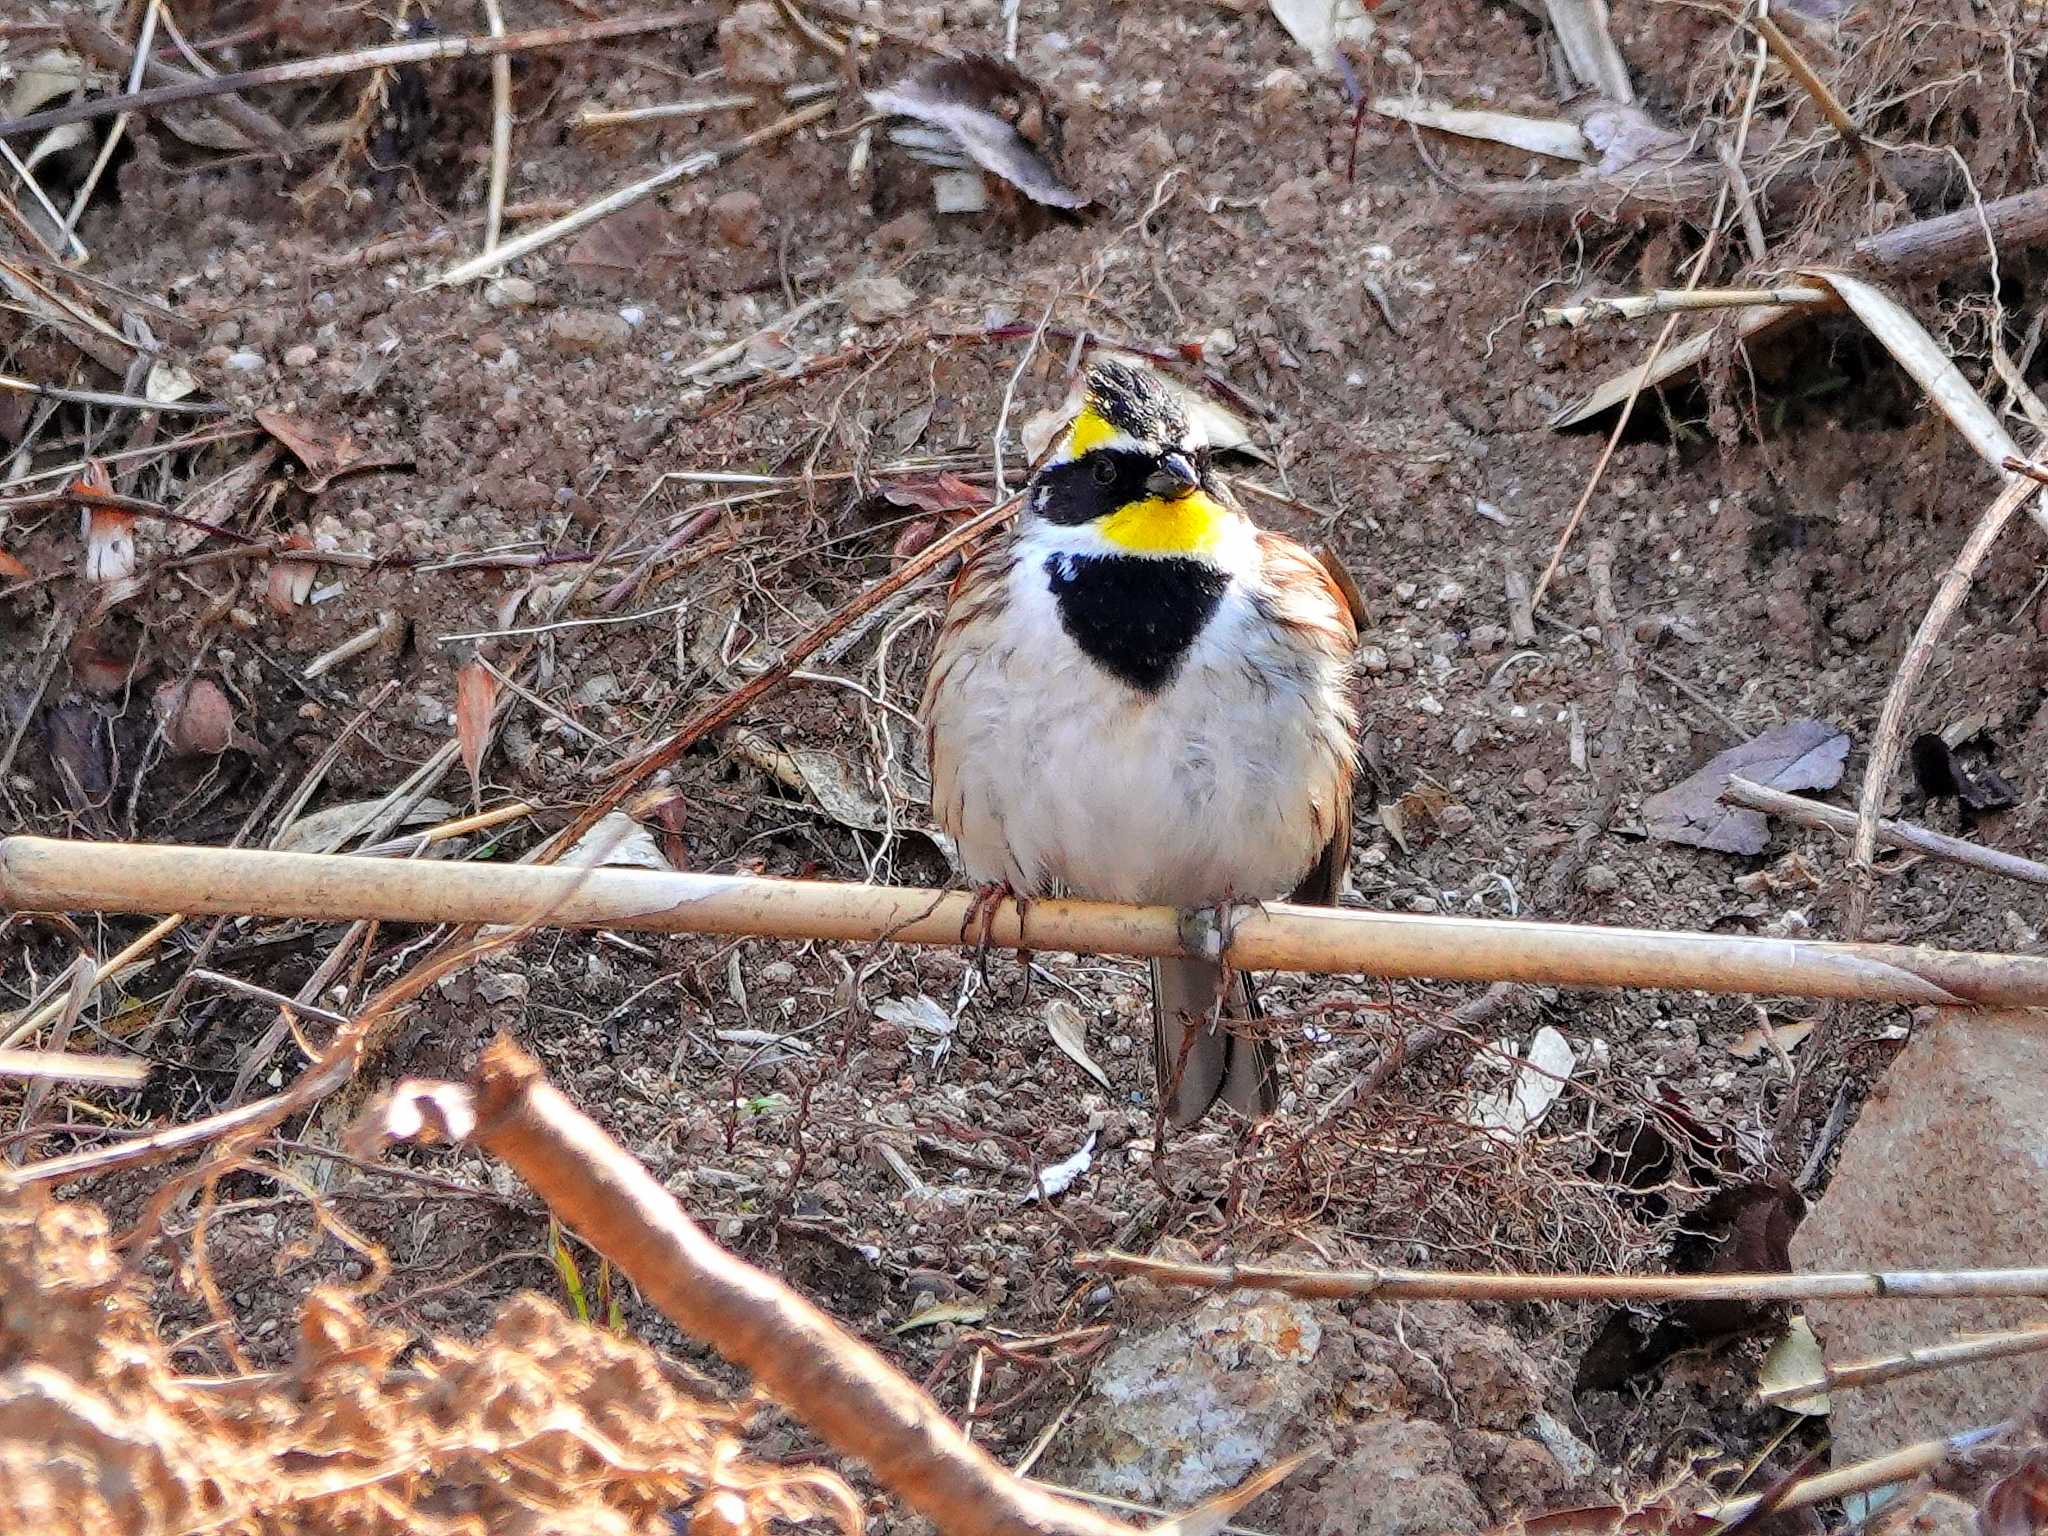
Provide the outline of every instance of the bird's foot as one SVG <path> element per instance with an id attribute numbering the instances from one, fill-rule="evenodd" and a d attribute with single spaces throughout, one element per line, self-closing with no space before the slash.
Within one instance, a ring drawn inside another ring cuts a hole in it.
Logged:
<path id="1" fill-rule="evenodd" d="M 974 960 L 981 973 L 983 982 L 987 983 L 986 956 L 991 944 L 994 921 L 1004 900 L 1016 903 L 1020 933 L 1030 900 L 1017 892 L 1007 879 L 983 884 L 976 887 L 961 924 L 960 940 L 963 945 L 968 945 L 970 934 L 974 934 L 973 944 Z"/>

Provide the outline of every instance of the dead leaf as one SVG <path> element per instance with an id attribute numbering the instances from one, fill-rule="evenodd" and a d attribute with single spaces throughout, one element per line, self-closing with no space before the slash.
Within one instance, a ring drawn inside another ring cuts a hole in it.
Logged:
<path id="1" fill-rule="evenodd" d="M 1370 41 L 1376 29 L 1365 0 L 1268 0 L 1270 11 L 1299 46 L 1305 49 L 1318 70 L 1329 71 L 1337 67 L 1339 48 L 1346 43 L 1362 45 Z"/>
<path id="2" fill-rule="evenodd" d="M 473 801 L 480 805 L 481 797 L 480 766 L 487 743 L 498 686 L 497 678 L 480 659 L 473 659 L 458 671 L 455 719 L 460 753 L 472 783 Z"/>
<path id="3" fill-rule="evenodd" d="M 380 455 L 361 447 L 347 431 L 326 431 L 292 414 L 270 408 L 254 412 L 256 422 L 294 456 L 303 468 L 300 486 L 309 494 L 318 494 L 340 476 L 378 469 L 408 467 L 412 461 L 401 456 Z"/>
<path id="4" fill-rule="evenodd" d="M 650 199 L 599 221 L 567 248 L 564 265 L 588 274 L 611 276 L 640 274 L 665 243 L 667 230 L 674 217 L 659 199 Z"/>
<path id="5" fill-rule="evenodd" d="M 25 580 L 32 579 L 33 573 L 29 567 L 3 549 L 0 549 L 0 575 L 13 580 Z"/>
<path id="6" fill-rule="evenodd" d="M 1412 97 L 1381 97 L 1371 102 L 1372 112 L 1436 131 L 1503 144 L 1532 153 L 1583 163 L 1594 158 L 1587 138 L 1578 125 L 1569 121 L 1484 110 L 1459 109 L 1447 103 Z"/>
<path id="7" fill-rule="evenodd" d="M 1993 1484 L 1983 1496 L 1977 1522 L 1981 1536 L 2036 1536 L 2048 1528 L 2048 1452 L 2036 1446 L 2016 1469 Z"/>
<path id="8" fill-rule="evenodd" d="M 1596 89 L 1608 99 L 1625 104 L 1635 99 L 1628 69 L 1609 32 L 1606 0 L 1544 0 L 1544 8 L 1556 33 L 1571 73 L 1586 87 Z"/>
<path id="9" fill-rule="evenodd" d="M 1588 144 L 1599 153 L 1597 169 L 1600 175 L 1610 177 L 1642 168 L 1646 162 L 1675 162 L 1693 152 L 1692 138 L 1658 124 L 1638 106 L 1603 99 L 1584 110 L 1580 117 L 1580 127 Z"/>
<path id="10" fill-rule="evenodd" d="M 1753 1061 L 1773 1053 L 1771 1041 L 1775 1039 L 1777 1046 L 1788 1054 L 1807 1038 L 1816 1025 L 1813 1019 L 1804 1019 L 1778 1026 L 1761 1023 L 1747 1030 L 1727 1047 L 1728 1053 L 1740 1060 Z"/>
<path id="11" fill-rule="evenodd" d="M 1711 323 L 1661 352 L 1645 380 L 1640 362 L 1630 362 L 1624 369 L 1602 382 L 1591 394 L 1559 411 L 1548 424 L 1553 431 L 1572 427 L 1619 405 L 1640 388 L 1646 394 L 1698 366 L 1712 349 L 1722 327 Z M 1738 345 L 1788 321 L 1812 314 L 1810 305 L 1765 305 L 1741 310 L 1731 322 Z"/>
<path id="12" fill-rule="evenodd" d="M 634 868 L 670 872 L 673 868 L 648 830 L 623 811 L 613 811 L 594 824 L 559 860 L 560 865 L 575 867 Z"/>
<path id="13" fill-rule="evenodd" d="M 1087 1022 L 1080 1010 L 1064 999 L 1054 999 L 1048 1005 L 1045 1017 L 1047 1026 L 1054 1043 L 1067 1057 L 1080 1067 L 1106 1091 L 1111 1091 L 1110 1079 L 1086 1050 Z"/>
<path id="14" fill-rule="evenodd" d="M 942 472 L 930 478 L 911 481 L 884 482 L 875 486 L 874 497 L 895 507 L 937 514 L 978 509 L 988 506 L 992 500 L 987 492 L 951 473 Z"/>
<path id="15" fill-rule="evenodd" d="M 942 1040 L 952 1035 L 957 1023 L 945 1008 L 929 996 L 919 994 L 908 998 L 888 998 L 878 1001 L 873 1008 L 874 1016 L 914 1032 L 932 1035 Z"/>
<path id="16" fill-rule="evenodd" d="M 198 390 L 198 381 L 190 371 L 172 362 L 161 360 L 150 366 L 145 383 L 145 397 L 152 402 L 163 404 L 178 402 Z"/>
<path id="17" fill-rule="evenodd" d="M 1513 1064 L 1511 1080 L 1502 1088 L 1473 1096 L 1464 1118 L 1469 1124 L 1519 1140 L 1534 1130 L 1563 1092 L 1576 1066 L 1576 1056 L 1562 1034 L 1547 1024 L 1536 1031 L 1523 1054 L 1510 1043 L 1505 1050 Z"/>
<path id="18" fill-rule="evenodd" d="M 1840 781 L 1849 748 L 1849 736 L 1837 726 L 1811 719 L 1790 722 L 1719 754 L 1693 775 L 1644 801 L 1641 812 L 1649 835 L 1663 840 L 1730 853 L 1753 854 L 1763 851 L 1769 840 L 1768 819 L 1761 813 L 1725 805 L 1719 798 L 1734 775 L 1771 787 L 1789 791 L 1830 788 Z"/>
<path id="19" fill-rule="evenodd" d="M 900 1335 L 917 1329 L 951 1323 L 972 1323 L 982 1321 L 988 1314 L 989 1308 L 984 1304 L 956 1301 L 936 1303 L 922 1309 L 891 1329 L 891 1334 Z"/>
<path id="20" fill-rule="evenodd" d="M 375 822 L 386 804 L 381 797 L 327 807 L 291 823 L 271 841 L 270 847 L 283 851 L 331 853 L 351 841 Z M 433 825 L 450 819 L 456 812 L 453 804 L 430 796 L 417 803 L 397 824 L 398 828 Z"/>
<path id="21" fill-rule="evenodd" d="M 936 58 L 887 87 L 866 93 L 873 109 L 944 129 L 975 163 L 1042 204 L 1067 209 L 1084 208 L 1093 199 L 1067 185 L 1053 165 L 1060 149 L 1061 124 L 1046 93 L 1012 64 L 993 55 L 979 52 L 961 56 Z"/>
<path id="22" fill-rule="evenodd" d="M 1760 1368 L 1759 1387 L 1766 1391 L 1791 1387 L 1811 1382 L 1818 1386 L 1825 1381 L 1826 1366 L 1822 1349 L 1804 1315 L 1794 1314 L 1787 1331 L 1769 1350 Z M 1831 1413 L 1831 1400 L 1824 1389 L 1807 1394 L 1778 1400 L 1774 1405 L 1789 1412 L 1816 1416 Z"/>

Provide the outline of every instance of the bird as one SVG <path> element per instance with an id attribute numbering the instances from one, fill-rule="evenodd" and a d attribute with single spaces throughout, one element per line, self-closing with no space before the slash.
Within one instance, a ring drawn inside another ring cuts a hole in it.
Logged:
<path id="1" fill-rule="evenodd" d="M 1331 564 L 1296 541 L 1253 524 L 1222 479 L 1177 390 L 1155 371 L 1110 357 L 1087 370 L 1079 406 L 1027 483 L 1016 519 L 965 561 L 951 585 L 922 700 L 934 819 L 954 840 L 963 877 L 984 898 L 1066 896 L 1218 912 L 1237 902 L 1277 899 L 1336 905 L 1348 863 L 1359 714 L 1356 681 L 1359 618 Z M 1233 1026 L 1259 1017 L 1250 977 L 1208 959 L 1180 955 L 1150 962 L 1158 1104 L 1175 1129 L 1198 1123 L 1219 1099 L 1255 1120 L 1276 1110 L 1280 1082 L 1272 1043 Z"/>

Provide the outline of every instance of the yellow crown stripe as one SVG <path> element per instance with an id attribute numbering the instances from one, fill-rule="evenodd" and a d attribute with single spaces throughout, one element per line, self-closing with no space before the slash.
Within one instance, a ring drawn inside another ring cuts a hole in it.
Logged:
<path id="1" fill-rule="evenodd" d="M 1115 427 L 1090 405 L 1074 421 L 1067 440 L 1066 449 L 1068 457 L 1076 457 L 1112 442 L 1121 435 Z"/>
<path id="2" fill-rule="evenodd" d="M 1213 549 L 1219 540 L 1226 510 L 1203 491 L 1197 490 L 1173 500 L 1152 497 L 1130 502 L 1108 515 L 1098 525 L 1105 540 L 1133 553 L 1159 555 L 1200 553 Z"/>

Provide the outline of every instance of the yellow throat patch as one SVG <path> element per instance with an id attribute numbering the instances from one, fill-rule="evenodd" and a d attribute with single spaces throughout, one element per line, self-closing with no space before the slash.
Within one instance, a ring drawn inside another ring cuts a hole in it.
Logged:
<path id="1" fill-rule="evenodd" d="M 1207 553 L 1218 544 L 1227 510 L 1198 488 L 1173 500 L 1151 497 L 1128 503 L 1101 520 L 1098 526 L 1105 540 L 1133 553 L 1159 555 Z"/>

